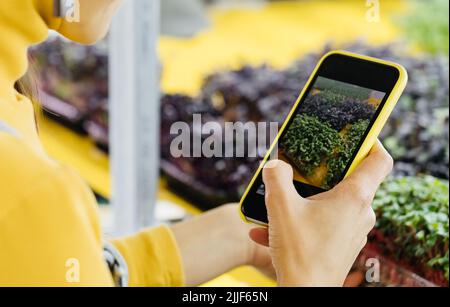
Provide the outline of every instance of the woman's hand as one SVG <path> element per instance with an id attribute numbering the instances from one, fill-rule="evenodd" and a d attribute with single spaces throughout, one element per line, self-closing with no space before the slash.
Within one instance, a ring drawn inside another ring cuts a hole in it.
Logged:
<path id="1" fill-rule="evenodd" d="M 284 286 L 342 286 L 346 277 L 358 255 L 367 242 L 367 235 L 374 226 L 375 222 L 375 215 L 371 207 L 372 201 L 379 186 L 392 169 L 394 161 L 378 141 L 371 152 L 354 173 L 333 189 L 328 192 L 306 199 L 299 196 L 293 184 L 293 171 L 291 166 L 281 161 L 272 161 L 267 164 L 262 176 L 266 186 L 266 203 L 269 219 L 269 229 L 258 228 L 251 230 L 250 237 L 256 242 L 264 246 L 269 246 L 279 285 Z"/>
<path id="2" fill-rule="evenodd" d="M 272 265 L 272 260 L 268 247 L 262 246 L 250 240 L 248 234 L 252 227 L 241 220 L 238 212 L 238 207 L 235 203 L 230 205 L 226 205 L 189 220 L 175 225 L 171 227 L 177 241 L 183 261 L 186 281 L 186 285 L 193 286 L 204 283 L 234 268 L 244 265 L 252 265 L 259 269 L 268 276 L 275 277 L 275 273 Z"/>

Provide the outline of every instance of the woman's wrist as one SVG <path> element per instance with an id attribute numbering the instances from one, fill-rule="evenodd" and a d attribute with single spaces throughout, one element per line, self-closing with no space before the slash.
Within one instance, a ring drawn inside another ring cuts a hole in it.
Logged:
<path id="1" fill-rule="evenodd" d="M 187 285 L 198 285 L 210 280 L 237 267 L 250 263 L 251 255 L 251 248 L 248 236 L 248 226 L 240 220 L 237 205 L 225 205 L 202 215 L 172 226 L 173 231 L 181 253 L 185 270 Z"/>
<path id="2" fill-rule="evenodd" d="M 253 265 L 254 243 L 249 239 L 248 234 L 250 228 L 247 224 L 243 222 L 239 215 L 239 209 L 237 204 L 229 204 L 222 206 L 220 210 L 222 211 L 221 215 L 224 219 L 220 222 L 227 228 L 228 238 L 224 238 L 230 242 L 230 246 L 235 252 L 236 262 L 237 266 L 244 265 Z"/>

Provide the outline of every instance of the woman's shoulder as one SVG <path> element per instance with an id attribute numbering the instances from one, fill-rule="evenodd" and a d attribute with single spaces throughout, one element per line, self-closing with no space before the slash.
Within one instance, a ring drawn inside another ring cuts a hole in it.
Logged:
<path id="1" fill-rule="evenodd" d="M 29 177 L 33 177 L 37 173 L 51 170 L 53 167 L 51 160 L 45 155 L 43 151 L 39 151 L 36 147 L 31 145 L 27 140 L 21 137 L 19 132 L 18 132 L 12 127 L 4 125 L 0 120 L 0 181 L 7 177 L 9 180 L 1 182 L 5 185 L 15 177 L 25 180 Z"/>
<path id="2" fill-rule="evenodd" d="M 45 180 L 52 171 L 52 167 L 40 153 L 39 153 L 23 139 L 10 127 L 7 132 L 5 126 L 0 131 L 0 198 L 7 198 L 10 202 L 14 199 L 16 199 L 39 182 Z M 5 201 L 0 201 L 4 207 Z"/>
<path id="3" fill-rule="evenodd" d="M 70 174 L 56 162 L 48 157 L 44 152 L 37 149 L 19 136 L 4 130 L 0 132 L 0 216 L 18 204 L 23 202 L 27 199 L 33 198 L 36 199 L 36 203 L 40 202 L 40 197 L 44 198 L 50 195 L 56 196 L 60 198 L 70 198 L 71 194 L 78 194 L 79 188 L 75 187 L 81 183 L 73 180 L 73 175 Z M 73 192 L 74 189 L 78 191 Z"/>

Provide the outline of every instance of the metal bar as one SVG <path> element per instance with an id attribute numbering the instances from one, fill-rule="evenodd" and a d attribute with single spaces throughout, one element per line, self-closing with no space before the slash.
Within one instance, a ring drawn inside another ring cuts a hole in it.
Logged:
<path id="1" fill-rule="evenodd" d="M 160 0 L 125 0 L 113 24 L 110 39 L 110 79 L 111 161 L 112 183 L 112 200 L 114 211 L 114 227 L 113 234 L 118 235 L 127 235 L 153 223 L 154 210 L 159 172 L 159 127 L 160 101 L 157 49 L 159 30 Z"/>

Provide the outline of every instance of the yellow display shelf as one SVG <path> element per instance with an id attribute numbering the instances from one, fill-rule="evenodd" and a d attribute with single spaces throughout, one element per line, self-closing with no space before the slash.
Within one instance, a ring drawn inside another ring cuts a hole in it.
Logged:
<path id="1" fill-rule="evenodd" d="M 311 0 L 307 1 L 281 1 L 263 6 L 232 9 L 216 9 L 210 12 L 211 27 L 192 38 L 186 39 L 163 37 L 160 44 L 160 54 L 163 66 L 162 86 L 164 91 L 171 93 L 197 94 L 206 75 L 222 69 L 236 68 L 246 64 L 255 65 L 266 63 L 277 68 L 284 68 L 307 53 L 321 50 L 325 43 L 335 43 L 336 45 L 360 39 L 372 44 L 381 44 L 390 42 L 398 37 L 399 32 L 392 22 L 396 15 L 405 11 L 407 7 L 404 1 L 396 0 L 379 1 L 379 22 L 371 22 L 366 16 L 372 11 L 366 5 L 366 1 L 352 0 Z"/>
<path id="2" fill-rule="evenodd" d="M 342 43 L 363 38 L 369 43 L 378 44 L 390 42 L 398 36 L 397 30 L 390 21 L 392 16 L 405 9 L 403 1 L 380 1 L 380 23 L 371 23 L 366 18 L 367 10 L 366 1 L 344 0 L 340 1 L 316 1 L 282 2 L 255 8 L 216 10 L 210 12 L 211 27 L 205 31 L 190 39 L 179 39 L 163 37 L 160 43 L 160 55 L 163 66 L 162 87 L 165 92 L 185 93 L 194 95 L 198 93 L 204 76 L 221 69 L 235 68 L 244 64 L 259 64 L 266 63 L 279 68 L 286 66 L 296 59 L 308 52 L 320 50 L 326 42 Z M 52 157 L 76 169 L 97 193 L 106 197 L 110 196 L 110 185 L 108 157 L 102 152 L 86 137 L 74 133 L 58 124 L 44 118 L 40 125 L 40 135 L 47 150 Z M 274 282 L 268 279 L 252 268 L 242 267 L 222 276 L 206 284 L 208 286 L 273 286 Z M 178 204 L 192 214 L 201 213 L 194 206 L 168 190 L 164 181 L 160 181 L 159 198 Z"/>

